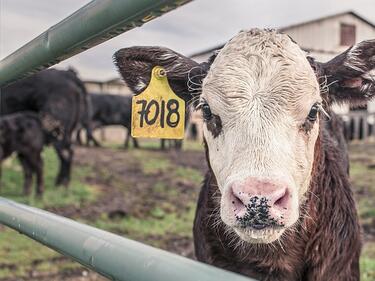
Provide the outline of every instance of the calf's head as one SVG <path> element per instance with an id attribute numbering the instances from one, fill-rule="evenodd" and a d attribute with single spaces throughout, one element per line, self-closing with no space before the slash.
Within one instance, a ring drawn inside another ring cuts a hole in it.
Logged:
<path id="1" fill-rule="evenodd" d="M 306 56 L 296 43 L 286 35 L 270 30 L 253 29 L 241 32 L 227 43 L 209 62 L 200 64 L 168 49 L 156 47 L 136 47 L 122 49 L 115 54 L 115 61 L 126 83 L 137 93 L 141 92 L 149 82 L 152 68 L 159 65 L 166 69 L 169 81 L 175 92 L 201 109 L 204 122 L 204 135 L 210 166 L 215 176 L 221 196 L 220 213 L 222 221 L 237 233 L 240 238 L 250 243 L 270 243 L 279 238 L 286 229 L 292 227 L 299 218 L 301 205 L 304 201 L 311 182 L 313 166 L 316 153 L 315 146 L 319 135 L 322 117 L 332 102 L 363 102 L 375 94 L 375 86 L 370 71 L 375 67 L 375 41 L 365 41 L 355 46 L 327 63 L 319 63 Z"/>

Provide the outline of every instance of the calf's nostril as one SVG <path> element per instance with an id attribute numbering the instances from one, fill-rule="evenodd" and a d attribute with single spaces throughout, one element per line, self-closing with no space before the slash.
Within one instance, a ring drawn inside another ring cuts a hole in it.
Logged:
<path id="1" fill-rule="evenodd" d="M 279 196 L 280 197 L 276 199 L 273 205 L 277 207 L 284 208 L 284 209 L 287 208 L 289 197 L 289 193 L 286 188 L 285 191 Z"/>
<path id="2" fill-rule="evenodd" d="M 245 211 L 246 207 L 246 205 L 243 201 L 243 200 L 240 195 L 241 194 L 237 194 L 232 190 L 230 198 L 233 209 L 235 213 L 239 213 Z"/>

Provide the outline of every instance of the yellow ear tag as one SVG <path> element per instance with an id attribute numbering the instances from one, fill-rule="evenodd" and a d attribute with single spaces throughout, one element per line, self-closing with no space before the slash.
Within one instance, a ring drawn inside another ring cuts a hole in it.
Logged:
<path id="1" fill-rule="evenodd" d="M 149 138 L 182 139 L 184 137 L 185 115 L 185 101 L 177 96 L 173 91 L 169 85 L 166 72 L 162 67 L 157 66 L 153 68 L 150 82 L 146 89 L 141 93 L 132 98 L 132 136 L 136 138 L 140 137 Z"/>

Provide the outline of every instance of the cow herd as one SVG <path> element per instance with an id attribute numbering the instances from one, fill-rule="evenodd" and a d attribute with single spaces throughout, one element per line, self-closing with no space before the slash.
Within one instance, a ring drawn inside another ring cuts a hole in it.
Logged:
<path id="1" fill-rule="evenodd" d="M 15 152 L 23 168 L 24 178 L 24 194 L 28 196 L 31 192 L 32 178 L 36 175 L 36 195 L 42 195 L 44 189 L 43 178 L 43 161 L 41 154 L 44 146 L 51 145 L 55 148 L 60 162 L 60 169 L 55 181 L 56 185 L 68 186 L 72 167 L 73 153 L 73 144 L 74 139 L 82 145 L 82 130 L 86 134 L 86 144 L 101 145 L 92 133 L 95 129 L 110 125 L 119 125 L 124 127 L 127 131 L 123 147 L 128 148 L 131 138 L 135 148 L 139 147 L 138 141 L 131 137 L 131 96 L 116 95 L 103 93 L 87 93 L 84 83 L 79 78 L 74 70 L 63 70 L 49 69 L 1 88 L 0 97 L 0 163 Z M 165 147 L 163 139 L 160 146 Z M 177 144 L 175 148 L 181 148 Z"/>
<path id="2" fill-rule="evenodd" d="M 40 159 L 41 148 L 34 148 L 32 155 L 22 147 L 31 145 L 35 138 L 39 138 L 38 143 L 49 144 L 53 145 L 60 161 L 60 169 L 56 179 L 56 185 L 68 185 L 70 177 L 73 154 L 71 139 L 72 134 L 79 120 L 87 118 L 87 94 L 84 86 L 73 70 L 63 71 L 51 69 L 43 71 L 2 88 L 0 93 L 1 107 L 0 132 L 1 136 L 0 143 L 1 151 L 0 160 L 2 160 L 13 152 L 17 153 L 23 164 L 25 180 L 24 187 L 25 194 L 29 192 L 30 173 L 37 173 L 43 169 L 43 163 Z M 30 112 L 34 112 L 34 120 L 39 119 L 39 123 L 28 121 Z M 37 190 L 41 192 L 43 183 L 39 180 Z M 34 130 L 36 125 L 42 133 L 35 135 Z M 6 134 L 5 131 L 12 131 L 14 134 Z M 22 137 L 13 137 L 18 135 Z"/>

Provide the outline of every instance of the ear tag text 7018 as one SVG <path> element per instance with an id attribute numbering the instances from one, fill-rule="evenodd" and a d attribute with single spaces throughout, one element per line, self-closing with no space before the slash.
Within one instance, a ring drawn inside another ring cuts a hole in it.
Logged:
<path id="1" fill-rule="evenodd" d="M 185 108 L 185 101 L 177 96 L 173 91 L 169 85 L 166 72 L 162 67 L 155 66 L 152 71 L 150 82 L 146 89 L 141 93 L 132 98 L 132 136 L 136 138 L 140 137 L 149 138 L 180 139 L 184 138 Z"/>

